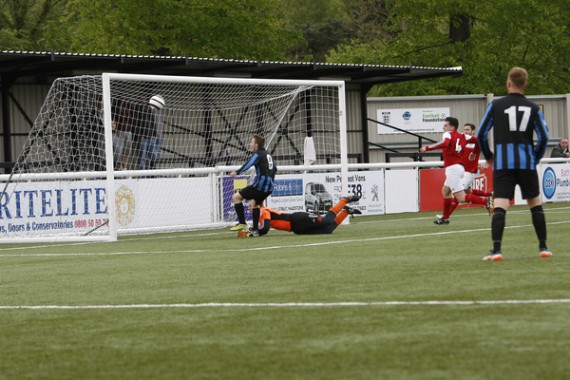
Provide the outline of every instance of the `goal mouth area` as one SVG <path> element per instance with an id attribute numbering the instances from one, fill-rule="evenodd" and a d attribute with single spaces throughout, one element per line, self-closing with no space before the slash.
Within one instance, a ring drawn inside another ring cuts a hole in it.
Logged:
<path id="1" fill-rule="evenodd" d="M 341 164 L 346 174 L 346 134 L 345 85 L 343 81 L 253 79 L 249 78 L 217 78 L 105 73 L 57 79 L 53 82 L 9 178 L 4 178 L 6 191 L 0 202 L 0 235 L 3 223 L 18 223 L 17 229 L 5 225 L 6 237 L 38 238 L 50 235 L 47 231 L 28 230 L 27 223 L 51 223 L 58 240 L 75 233 L 80 237 L 107 236 L 114 241 L 118 235 L 186 231 L 230 225 L 236 220 L 232 197 L 235 192 L 253 182 L 256 172 L 253 166 L 235 178 L 228 175 L 256 156 L 250 145 L 253 136 L 263 136 L 262 145 L 276 161 L 277 168 L 309 162 L 313 164 Z M 312 154 L 306 152 L 308 140 L 312 145 Z"/>

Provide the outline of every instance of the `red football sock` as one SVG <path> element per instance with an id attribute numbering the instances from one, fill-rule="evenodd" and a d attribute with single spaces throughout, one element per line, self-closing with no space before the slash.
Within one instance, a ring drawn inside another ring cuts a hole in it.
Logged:
<path id="1" fill-rule="evenodd" d="M 465 201 L 469 203 L 476 204 L 480 204 L 485 205 L 486 203 L 486 198 L 470 194 L 469 193 L 465 195 Z"/>
<path id="2" fill-rule="evenodd" d="M 450 207 L 450 211 L 449 214 L 451 215 L 457 207 L 459 204 L 459 200 L 458 202 L 457 198 L 453 197 L 452 200 Z"/>
<path id="3" fill-rule="evenodd" d="M 473 189 L 471 191 L 473 195 L 487 197 L 492 196 L 492 192 L 486 192 L 481 190 Z"/>
<path id="4" fill-rule="evenodd" d="M 451 213 L 450 209 L 451 209 L 452 198 L 444 198 L 444 205 L 442 218 L 445 219 L 449 219 L 449 217 Z"/>

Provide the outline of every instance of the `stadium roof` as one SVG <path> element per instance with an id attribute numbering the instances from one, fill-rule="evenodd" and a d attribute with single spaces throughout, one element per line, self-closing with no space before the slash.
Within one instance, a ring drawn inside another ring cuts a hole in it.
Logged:
<path id="1" fill-rule="evenodd" d="M 377 84 L 451 76 L 460 76 L 463 72 L 462 67 L 450 67 L 446 68 L 432 67 L 385 65 L 320 63 L 298 62 L 260 61 L 187 57 L 127 55 L 67 53 L 51 52 L 11 51 L 1 50 L 0 55 L 0 72 L 3 80 L 15 80 L 20 77 L 37 76 L 64 76 L 110 72 L 168 75 L 240 77 L 283 79 L 329 79 L 344 80 L 348 83 L 357 84 L 367 87 Z"/>
<path id="2" fill-rule="evenodd" d="M 259 61 L 189 57 L 94 54 L 0 50 L 0 83 L 2 102 L 2 127 L 0 136 L 13 136 L 10 113 L 9 95 L 11 86 L 20 80 L 31 81 L 35 83 L 48 83 L 57 78 L 81 75 L 96 75 L 107 72 L 184 76 L 214 77 L 233 77 L 267 79 L 327 80 L 344 80 L 348 89 L 361 94 L 356 103 L 351 105 L 357 115 L 368 91 L 373 85 L 380 84 L 463 75 L 462 67 L 450 67 L 446 68 L 413 66 L 297 62 Z M 0 162 L 0 166 L 9 169 L 12 165 L 12 138 L 3 138 L 4 162 Z M 368 163 L 367 116 L 365 111 L 361 116 L 361 133 L 364 153 L 363 160 Z M 24 115 L 27 121 L 33 120 L 33 115 Z M 25 114 L 25 110 L 18 106 L 18 112 Z"/>

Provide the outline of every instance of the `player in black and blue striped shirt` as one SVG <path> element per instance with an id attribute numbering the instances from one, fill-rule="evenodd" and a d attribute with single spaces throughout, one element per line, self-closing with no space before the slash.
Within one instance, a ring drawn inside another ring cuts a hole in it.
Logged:
<path id="1" fill-rule="evenodd" d="M 501 245 L 505 224 L 505 216 L 510 204 L 510 200 L 514 198 L 515 186 L 519 185 L 522 196 L 526 200 L 532 216 L 532 220 L 539 242 L 540 257 L 549 257 L 553 254 L 547 249 L 546 240 L 546 222 L 540 198 L 540 189 L 536 165 L 544 155 L 549 137 L 548 127 L 539 106 L 527 99 L 524 95 L 524 91 L 528 84 L 528 73 L 524 68 L 514 67 L 509 72 L 507 80 L 508 95 L 494 101 L 489 105 L 479 128 L 478 138 L 482 153 L 488 164 L 493 164 L 494 210 L 492 221 L 492 231 L 493 249 L 482 260 L 491 261 L 502 261 Z M 493 128 L 493 151 L 489 144 L 489 133 Z M 535 134 L 537 139 L 536 145 L 534 141 Z"/>
<path id="2" fill-rule="evenodd" d="M 253 228 L 251 236 L 259 236 L 258 227 L 260 212 L 260 207 L 265 199 L 272 193 L 273 189 L 274 179 L 277 169 L 272 157 L 265 149 L 265 138 L 259 135 L 255 135 L 250 139 L 249 149 L 252 155 L 248 161 L 236 171 L 229 174 L 233 177 L 243 173 L 253 166 L 256 170 L 256 175 L 254 183 L 240 190 L 233 195 L 234 206 L 238 217 L 238 224 L 230 229 L 236 231 L 243 229 L 247 227 L 243 202 L 244 199 L 249 199 L 251 207 Z"/>

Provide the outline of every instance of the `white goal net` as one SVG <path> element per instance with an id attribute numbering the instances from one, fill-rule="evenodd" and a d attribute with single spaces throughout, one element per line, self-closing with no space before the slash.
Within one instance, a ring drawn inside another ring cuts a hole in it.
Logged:
<path id="1" fill-rule="evenodd" d="M 247 161 L 249 140 L 255 134 L 265 136 L 267 148 L 278 166 L 313 164 L 346 164 L 346 133 L 344 105 L 344 81 L 299 81 L 180 77 L 121 74 L 104 74 L 100 76 L 82 76 L 57 79 L 53 84 L 10 175 L 4 176 L 0 204 L 0 232 L 7 238 L 2 241 L 100 239 L 115 239 L 120 234 L 186 230 L 227 225 L 232 219 L 231 195 L 250 181 L 252 176 L 228 177 L 228 173 Z"/>

